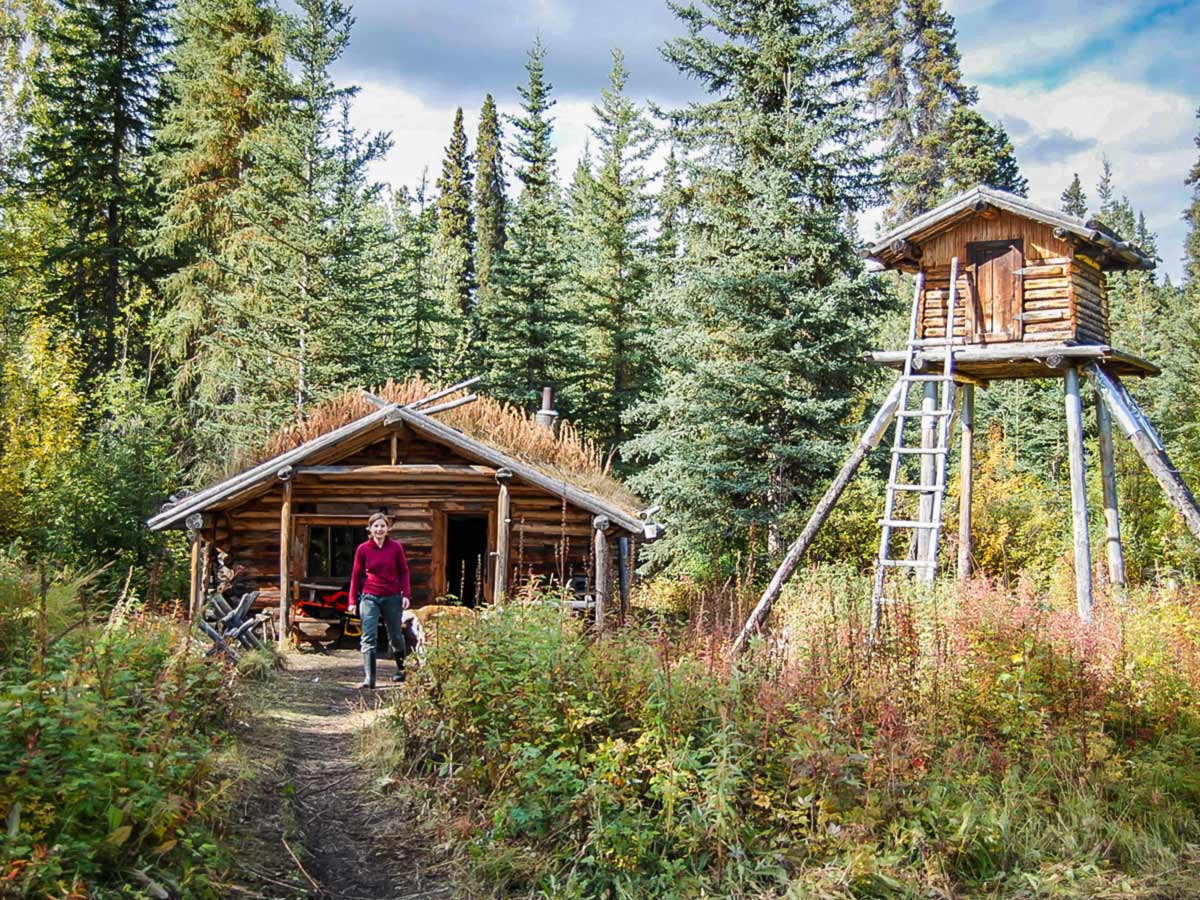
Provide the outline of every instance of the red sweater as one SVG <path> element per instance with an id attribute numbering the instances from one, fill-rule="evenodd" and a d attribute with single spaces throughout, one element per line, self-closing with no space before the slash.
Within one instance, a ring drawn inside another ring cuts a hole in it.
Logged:
<path id="1" fill-rule="evenodd" d="M 378 596 L 386 596 L 400 594 L 411 598 L 410 575 L 404 550 L 400 542 L 388 537 L 380 547 L 370 538 L 357 547 L 351 576 L 350 603 L 356 605 L 362 593 Z"/>

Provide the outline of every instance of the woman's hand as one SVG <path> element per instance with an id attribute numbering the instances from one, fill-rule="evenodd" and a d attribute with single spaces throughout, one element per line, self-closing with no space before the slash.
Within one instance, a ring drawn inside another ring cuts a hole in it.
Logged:
<path id="1" fill-rule="evenodd" d="M 402 609 L 410 609 L 410 598 L 406 596 L 402 596 Z"/>

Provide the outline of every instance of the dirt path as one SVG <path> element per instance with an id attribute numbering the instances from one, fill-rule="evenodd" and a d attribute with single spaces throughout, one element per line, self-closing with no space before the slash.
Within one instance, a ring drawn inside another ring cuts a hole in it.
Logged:
<path id="1" fill-rule="evenodd" d="M 362 676 L 359 653 L 343 649 L 327 655 L 292 652 L 286 669 L 261 688 L 261 706 L 241 735 L 251 779 L 239 797 L 231 837 L 237 850 L 236 892 L 243 896 L 271 898 L 317 898 L 321 900 L 441 900 L 455 896 L 434 855 L 416 835 L 412 814 L 398 799 L 381 795 L 374 774 L 361 770 L 354 762 L 355 733 L 403 696 L 403 686 L 390 682 L 394 667 L 390 660 L 379 661 L 379 689 L 372 693 L 352 690 Z"/>

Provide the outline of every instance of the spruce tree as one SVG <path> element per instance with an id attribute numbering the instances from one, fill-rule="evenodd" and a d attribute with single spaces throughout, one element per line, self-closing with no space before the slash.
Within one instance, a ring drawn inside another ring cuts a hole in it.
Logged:
<path id="1" fill-rule="evenodd" d="M 175 262 L 173 270 L 162 284 L 166 306 L 154 330 L 155 341 L 173 367 L 173 390 L 183 402 L 182 413 L 188 423 L 196 423 L 195 442 L 202 445 L 224 440 L 219 419 L 224 405 L 238 402 L 243 393 L 241 347 L 229 343 L 227 335 L 242 328 L 251 335 L 258 326 L 249 316 L 229 310 L 223 300 L 233 291 L 233 280 L 220 258 L 239 227 L 232 211 L 236 194 L 244 189 L 255 160 L 251 151 L 263 132 L 279 119 L 286 92 L 286 34 L 281 18 L 267 0 L 181 0 L 175 12 L 168 88 L 172 100 L 157 136 L 156 167 L 166 202 L 154 233 L 154 250 Z"/>
<path id="2" fill-rule="evenodd" d="M 676 138 L 687 151 L 694 200 L 680 282 L 658 298 L 670 307 L 672 321 L 662 336 L 663 388 L 636 408 L 631 418 L 645 430 L 625 446 L 645 467 L 634 479 L 635 485 L 670 511 L 674 530 L 669 542 L 719 554 L 745 545 L 751 527 L 766 535 L 772 553 L 782 548 L 781 521 L 795 503 L 810 499 L 844 455 L 845 424 L 853 394 L 866 375 L 861 360 L 879 299 L 876 282 L 866 275 L 853 246 L 840 228 L 846 209 L 876 200 L 879 186 L 861 117 L 859 63 L 846 41 L 847 23 L 830 4 L 794 1 L 767 6 L 751 0 L 715 0 L 706 9 L 676 8 L 689 33 L 665 45 L 665 57 L 708 90 L 708 98 L 672 115 Z"/>
<path id="3" fill-rule="evenodd" d="M 1183 214 L 1189 229 L 1185 244 L 1185 274 L 1187 290 L 1194 294 L 1200 292 L 1200 158 L 1191 168 L 1184 183 L 1192 189 L 1192 201 Z M 1195 147 L 1200 148 L 1200 134 L 1194 139 Z M 1196 118 L 1200 121 L 1200 109 L 1197 109 Z"/>
<path id="4" fill-rule="evenodd" d="M 964 105 L 954 110 L 946 125 L 949 137 L 945 144 L 947 155 L 942 170 L 942 182 L 933 195 L 938 199 L 943 200 L 979 184 L 1007 191 L 1025 197 L 1028 191 L 1028 182 L 1020 173 L 1012 144 L 1002 125 L 993 125 L 974 109 Z"/>
<path id="5" fill-rule="evenodd" d="M 657 255 L 657 269 L 656 280 L 660 285 L 673 284 L 679 255 L 682 248 L 682 238 L 685 228 L 686 200 L 681 171 L 681 167 L 673 145 L 669 149 L 661 177 L 661 185 L 656 201 L 658 224 Z"/>
<path id="6" fill-rule="evenodd" d="M 588 391 L 585 422 L 591 434 L 607 445 L 624 440 L 623 416 L 641 396 L 652 368 L 648 338 L 650 326 L 647 305 L 653 267 L 652 246 L 647 230 L 653 207 L 645 165 L 655 146 L 654 132 L 644 113 L 623 93 L 629 75 L 620 52 L 615 50 L 608 86 L 602 93 L 601 103 L 593 108 L 598 124 L 590 130 L 599 150 L 595 173 L 583 168 L 573 188 L 572 240 L 577 249 L 572 261 L 572 286 L 578 314 L 587 325 L 586 338 L 588 349 L 585 383 Z"/>
<path id="7" fill-rule="evenodd" d="M 493 97 L 489 93 L 485 98 L 481 111 L 475 153 L 477 172 L 474 190 L 474 215 L 476 227 L 476 238 L 474 267 L 477 286 L 477 306 L 485 309 L 493 302 L 499 256 L 503 250 L 505 239 L 506 204 L 501 125 Z"/>
<path id="8" fill-rule="evenodd" d="M 435 263 L 445 304 L 456 307 L 465 326 L 473 316 L 475 229 L 472 207 L 472 176 L 466 135 L 463 126 L 463 115 L 461 107 L 456 110 L 450 142 L 446 148 L 442 166 L 442 173 L 436 184 L 439 194 L 437 201 L 437 238 L 435 244 Z"/>
<path id="9" fill-rule="evenodd" d="M 1088 210 L 1087 196 L 1082 186 L 1078 173 L 1074 173 L 1071 184 L 1063 191 L 1061 198 L 1063 211 L 1080 218 L 1086 218 Z"/>
<path id="10" fill-rule="evenodd" d="M 906 26 L 914 46 L 909 65 L 913 76 L 912 104 L 913 108 L 914 153 L 910 161 L 898 169 L 897 174 L 907 193 L 907 208 L 900 211 L 903 219 L 927 210 L 947 194 L 945 183 L 961 173 L 953 168 L 959 162 L 963 139 L 961 129 L 984 122 L 979 116 L 963 121 L 962 109 L 975 103 L 978 94 L 963 81 L 953 16 L 942 9 L 941 0 L 907 0 L 905 7 Z"/>
<path id="11" fill-rule="evenodd" d="M 424 173 L 414 192 L 402 190 L 392 203 L 394 288 L 392 304 L 380 304 L 374 327 L 384 339 L 382 376 L 395 377 L 412 374 L 442 382 L 462 371 L 467 348 L 455 342 L 463 338 L 460 311 L 455 303 L 447 304 L 444 293 L 440 291 L 433 265 L 433 252 L 437 231 L 436 207 L 428 196 L 426 177 Z"/>
<path id="12" fill-rule="evenodd" d="M 563 257 L 563 229 L 560 193 L 555 176 L 551 87 L 544 76 L 545 49 L 539 37 L 529 52 L 526 67 L 528 82 L 518 88 L 523 112 L 511 118 L 513 141 L 510 151 L 522 190 L 509 219 L 496 294 L 489 307 L 481 310 L 487 345 L 484 351 L 488 383 L 496 396 L 522 406 L 535 407 L 542 387 L 553 383 L 562 388 L 560 409 L 570 410 L 570 386 L 563 379 L 578 370 L 577 329 L 562 301 Z"/>
<path id="13" fill-rule="evenodd" d="M 118 332 L 131 298 L 150 276 L 138 253 L 137 236 L 152 213 L 153 193 L 145 162 L 151 133 L 159 108 L 159 84 L 166 38 L 166 0 L 129 0 L 118 5 L 94 0 L 60 0 L 53 13 L 42 18 L 38 35 L 45 47 L 45 57 L 34 76 L 39 113 L 29 144 L 32 185 L 36 194 L 52 206 L 64 226 L 43 261 L 50 280 L 51 313 L 67 315 L 88 355 L 87 375 L 96 376 L 116 360 Z M 136 317 L 124 323 L 137 343 L 145 328 Z"/>

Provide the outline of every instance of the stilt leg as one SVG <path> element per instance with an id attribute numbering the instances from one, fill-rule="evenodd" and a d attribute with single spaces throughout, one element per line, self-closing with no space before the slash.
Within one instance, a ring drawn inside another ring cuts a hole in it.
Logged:
<path id="1" fill-rule="evenodd" d="M 1097 390 L 1096 405 L 1106 533 L 1106 545 L 1109 580 L 1118 596 L 1126 584 L 1125 562 L 1124 558 L 1119 517 L 1111 415 L 1101 394 Z"/>
<path id="2" fill-rule="evenodd" d="M 757 604 L 750 614 L 732 648 L 731 655 L 737 655 L 745 649 L 750 637 L 758 631 L 786 582 L 792 575 L 799 562 L 869 452 L 877 446 L 893 419 L 901 399 L 902 383 L 898 381 L 851 453 L 838 474 L 817 505 L 801 534 L 792 545 Z"/>
<path id="3" fill-rule="evenodd" d="M 960 413 L 961 425 L 959 543 L 957 567 L 959 580 L 970 577 L 973 553 L 972 536 L 973 457 L 974 413 L 974 385 L 964 384 L 962 388 L 962 399 Z"/>
<path id="4" fill-rule="evenodd" d="M 1075 575 L 1078 613 L 1081 620 L 1090 623 L 1093 619 L 1093 601 L 1085 474 L 1084 445 L 1078 368 L 1071 366 L 1066 370 L 1065 387 L 1065 405 L 1068 434 L 1074 541 Z"/>

